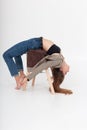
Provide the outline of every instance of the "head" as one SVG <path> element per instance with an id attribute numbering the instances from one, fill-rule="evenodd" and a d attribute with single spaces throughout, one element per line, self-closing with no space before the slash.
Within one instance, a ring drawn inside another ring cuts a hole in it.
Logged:
<path id="1" fill-rule="evenodd" d="M 68 72 L 69 72 L 70 67 L 69 66 L 64 60 L 60 68 L 60 72 L 61 70 L 65 76 L 67 73 Z"/>
<path id="2" fill-rule="evenodd" d="M 52 69 L 53 81 L 53 85 L 55 92 L 57 91 L 60 85 L 63 81 L 64 79 L 64 75 L 62 71 L 61 72 L 60 68 L 54 68 Z"/>

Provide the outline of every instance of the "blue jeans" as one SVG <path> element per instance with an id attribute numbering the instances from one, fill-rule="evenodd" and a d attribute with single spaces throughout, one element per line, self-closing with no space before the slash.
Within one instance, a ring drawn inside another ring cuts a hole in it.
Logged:
<path id="1" fill-rule="evenodd" d="M 10 48 L 5 52 L 4 51 L 3 57 L 6 63 L 11 74 L 11 76 L 15 76 L 18 75 L 18 71 L 19 73 L 22 69 L 23 71 L 23 64 L 21 56 L 26 53 L 30 50 L 33 50 L 42 48 L 42 37 L 38 37 L 40 38 L 34 38 L 24 41 L 23 41 L 19 43 L 18 43 L 12 47 Z"/>

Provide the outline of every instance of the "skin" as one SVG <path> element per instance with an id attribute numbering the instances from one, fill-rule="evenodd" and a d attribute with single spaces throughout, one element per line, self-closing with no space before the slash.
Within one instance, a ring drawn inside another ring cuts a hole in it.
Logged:
<path id="1" fill-rule="evenodd" d="M 49 50 L 49 49 L 54 43 L 51 41 L 47 39 L 43 38 L 43 48 L 45 51 Z M 68 74 L 66 73 L 69 72 L 69 65 L 64 61 L 61 66 L 60 69 L 63 73 L 64 75 Z"/>
<path id="2" fill-rule="evenodd" d="M 64 75 L 68 74 L 66 73 L 69 72 L 69 68 L 70 68 L 68 64 L 64 61 L 63 62 L 60 68 L 60 69 L 63 73 Z"/>
<path id="3" fill-rule="evenodd" d="M 27 79 L 23 71 L 21 71 L 18 73 L 20 74 L 14 77 L 16 82 L 16 88 L 17 90 L 26 85 L 27 83 L 26 84 L 27 80 Z M 46 51 L 48 51 L 50 47 L 54 44 L 53 42 L 47 39 L 43 38 L 43 42 L 42 40 L 43 45 L 43 49 Z M 69 65 L 64 61 L 61 66 L 60 69 L 63 73 L 64 75 L 64 77 L 67 73 L 68 71 L 69 73 Z M 64 91 L 65 91 L 65 90 L 64 89 Z"/>
<path id="4" fill-rule="evenodd" d="M 21 71 L 18 73 L 20 74 L 14 77 L 16 82 L 16 86 L 15 89 L 19 90 L 21 87 L 22 85 L 23 87 L 24 83 L 22 83 L 25 77 L 25 75 L 23 71 Z"/>

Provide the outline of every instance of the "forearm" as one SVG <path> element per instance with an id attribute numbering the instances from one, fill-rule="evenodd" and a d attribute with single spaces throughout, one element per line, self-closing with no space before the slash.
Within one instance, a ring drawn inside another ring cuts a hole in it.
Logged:
<path id="1" fill-rule="evenodd" d="M 39 73 L 46 69 L 48 69 L 48 68 L 53 66 L 53 62 L 52 61 L 48 61 L 50 62 L 44 63 L 40 65 L 35 68 L 34 69 L 31 73 L 31 75 L 30 73 L 27 77 L 27 79 L 31 80 L 33 78 Z"/>
<path id="2" fill-rule="evenodd" d="M 31 74 L 28 75 L 27 78 L 28 79 L 30 80 L 36 76 L 36 75 L 44 70 L 49 68 L 50 66 L 50 68 L 56 66 L 57 62 L 56 64 L 56 61 L 49 61 L 45 63 L 44 63 L 39 66 L 35 68 L 34 69 L 31 73 Z M 61 63 L 59 63 L 59 66 L 61 66 Z M 58 66 L 58 65 L 57 64 L 57 66 Z"/>

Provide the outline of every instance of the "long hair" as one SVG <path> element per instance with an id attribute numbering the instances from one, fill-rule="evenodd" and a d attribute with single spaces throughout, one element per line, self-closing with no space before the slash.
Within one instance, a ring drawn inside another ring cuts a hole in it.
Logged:
<path id="1" fill-rule="evenodd" d="M 64 78 L 63 72 L 59 69 L 61 68 L 52 68 L 52 72 L 53 78 L 54 82 L 53 80 L 53 85 L 55 92 L 58 92 L 59 87 L 62 82 L 63 82 Z"/>

